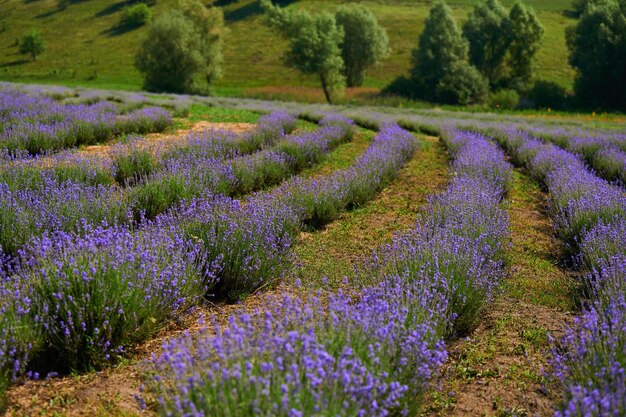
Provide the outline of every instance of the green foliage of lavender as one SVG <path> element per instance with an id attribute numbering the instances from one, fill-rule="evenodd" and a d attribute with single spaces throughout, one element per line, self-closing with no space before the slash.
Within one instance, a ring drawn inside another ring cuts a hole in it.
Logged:
<path id="1" fill-rule="evenodd" d="M 134 232 L 122 227 L 90 229 L 84 237 L 59 233 L 37 239 L 25 250 L 27 268 L 20 273 L 30 287 L 33 302 L 32 313 L 43 334 L 44 346 L 37 354 L 47 362 L 54 361 L 53 369 L 57 371 L 97 369 L 116 360 L 127 348 L 151 335 L 181 308 L 190 305 L 195 298 L 204 294 L 200 271 L 202 260 L 196 245 L 181 238 L 174 230 L 149 226 L 145 229 Z"/>
<path id="2" fill-rule="evenodd" d="M 137 133 L 160 132 L 171 124 L 171 117 L 168 111 L 154 107 L 137 109 L 127 114 L 121 114 L 119 108 L 111 102 L 100 101 L 90 105 L 78 104 L 62 104 L 48 97 L 30 94 L 8 88 L 0 91 L 2 103 L 2 122 L 0 130 L 0 148 L 18 156 L 23 152 L 33 155 L 84 145 L 99 143 L 123 134 Z"/>
<path id="3" fill-rule="evenodd" d="M 133 150 L 129 153 L 118 156 L 113 163 L 113 168 L 115 172 L 115 180 L 121 185 L 129 184 L 149 175 L 155 168 L 155 163 L 152 156 L 148 151 L 137 150 Z"/>
<path id="4" fill-rule="evenodd" d="M 261 145 L 261 151 L 247 155 L 243 155 L 230 160 L 223 160 L 214 156 L 212 152 L 205 154 L 180 153 L 162 162 L 163 169 L 156 172 L 143 183 L 133 189 L 131 199 L 134 211 L 139 218 L 141 213 L 150 219 L 182 200 L 198 196 L 202 193 L 219 193 L 230 196 L 240 196 L 280 182 L 302 169 L 320 161 L 323 156 L 350 137 L 341 126 L 325 126 L 315 132 L 296 134 L 283 138 L 284 131 L 280 129 L 271 138 L 261 123 L 261 130 L 251 133 L 248 137 L 253 145 L 245 145 L 254 148 Z M 292 129 L 293 117 L 285 118 L 278 113 L 276 123 L 286 123 L 286 129 Z M 274 148 L 262 148 L 275 142 Z"/>
<path id="5" fill-rule="evenodd" d="M 136 220 L 142 218 L 141 210 L 151 218 L 173 206 L 181 199 L 187 199 L 203 191 L 202 182 L 195 183 L 182 176 L 180 170 L 172 172 L 169 168 L 184 165 L 186 172 L 210 178 L 216 176 L 202 164 L 208 160 L 225 170 L 233 168 L 223 160 L 237 154 L 239 149 L 254 149 L 271 142 L 270 136 L 277 142 L 283 135 L 283 124 L 289 129 L 293 129 L 294 117 L 282 113 L 265 117 L 260 121 L 258 129 L 261 133 L 254 132 L 243 137 L 215 132 L 204 134 L 193 134 L 185 138 L 178 149 L 164 152 L 156 151 L 153 179 L 143 182 L 147 177 L 144 157 L 148 158 L 147 154 L 137 147 L 134 139 L 113 147 L 112 160 L 70 152 L 63 152 L 47 155 L 44 162 L 39 157 L 4 155 L 0 176 L 5 182 L 0 189 L 0 210 L 3 214 L 0 220 L 0 244 L 6 254 L 15 254 L 31 237 L 41 235 L 44 231 L 59 230 L 70 232 L 81 232 L 84 223 L 91 225 L 108 224 L 126 224 L 133 219 L 129 212 L 134 211 Z M 141 184 L 130 189 L 115 187 L 113 179 L 117 176 L 120 180 L 125 176 Z"/>
<path id="6" fill-rule="evenodd" d="M 29 297 L 25 296 L 22 282 L 11 279 L 3 271 L 0 280 L 0 403 L 0 410 L 3 410 L 6 404 L 5 391 L 11 382 L 25 371 L 32 350 L 37 350 L 42 344 L 41 332 L 30 313 L 32 301 Z M 4 271 L 7 266 L 4 261 L 2 266 Z"/>

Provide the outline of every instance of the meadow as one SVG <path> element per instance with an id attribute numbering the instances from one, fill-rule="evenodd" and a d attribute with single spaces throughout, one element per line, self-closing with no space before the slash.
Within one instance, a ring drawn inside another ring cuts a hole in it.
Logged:
<path id="1" fill-rule="evenodd" d="M 294 416 L 483 415 L 600 416 L 624 414 L 626 354 L 625 302 L 626 244 L 626 147 L 620 116 L 531 115 L 320 105 L 244 99 L 167 95 L 6 83 L 0 85 L 0 244 L 3 250 L 0 289 L 0 405 L 8 416 L 143 416 Z"/>
<path id="2" fill-rule="evenodd" d="M 21 1 L 11 0 L 0 5 L 0 79 L 7 81 L 45 83 L 96 88 L 112 88 L 138 91 L 143 81 L 134 66 L 134 56 L 146 31 L 145 27 L 130 29 L 119 28 L 118 23 L 125 4 L 123 0 L 116 3 L 100 0 L 70 2 L 62 11 L 54 0 Z M 221 0 L 214 3 L 224 9 L 227 31 L 224 38 L 223 78 L 215 84 L 214 91 L 217 95 L 262 98 L 271 98 L 315 102 L 325 101 L 315 76 L 302 74 L 286 66 L 283 57 L 288 44 L 264 24 L 260 7 L 257 0 Z M 398 77 L 407 75 L 410 67 L 411 50 L 416 46 L 431 4 L 425 1 L 392 0 L 383 2 L 369 1 L 361 2 L 371 10 L 388 33 L 392 47 L 391 55 L 368 73 L 363 87 L 348 90 L 344 102 L 372 102 L 377 92 Z M 576 23 L 570 14 L 571 0 L 553 1 L 527 1 L 535 10 L 547 31 L 538 55 L 537 78 L 556 82 L 571 91 L 575 73 L 567 62 L 568 52 L 565 43 L 565 28 Z M 47 46 L 46 51 L 34 61 L 18 53 L 17 39 L 32 27 L 41 31 Z M 294 2 L 289 8 L 334 11 L 341 2 L 333 0 Z M 465 20 L 474 2 L 464 0 L 449 1 L 458 22 Z M 162 0 L 151 7 L 156 16 L 171 7 L 172 1 Z M 510 6 L 512 1 L 504 1 L 503 5 Z"/>

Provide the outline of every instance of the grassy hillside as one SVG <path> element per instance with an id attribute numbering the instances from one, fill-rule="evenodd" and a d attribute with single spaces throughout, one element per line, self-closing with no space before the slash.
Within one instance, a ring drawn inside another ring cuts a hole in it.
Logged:
<path id="1" fill-rule="evenodd" d="M 136 90 L 141 88 L 141 76 L 133 67 L 133 57 L 146 28 L 123 31 L 116 26 L 126 1 L 94 0 L 75 1 L 62 10 L 57 7 L 57 0 L 5 0 L 0 3 L 0 79 L 10 81 L 30 81 Z M 223 79 L 218 83 L 216 92 L 223 95 L 270 96 L 292 96 L 312 100 L 323 99 L 317 88 L 317 80 L 285 67 L 282 60 L 285 43 L 263 25 L 257 0 L 217 0 L 217 4 L 224 8 L 228 30 L 225 40 Z M 388 59 L 368 74 L 365 87 L 348 92 L 348 96 L 371 94 L 398 76 L 406 74 L 410 65 L 410 51 L 415 45 L 430 6 L 430 1 L 370 0 L 361 2 L 369 7 L 387 30 L 391 41 L 392 53 Z M 534 7 L 546 29 L 544 44 L 539 56 L 538 76 L 571 88 L 574 72 L 568 64 L 564 36 L 565 28 L 573 22 L 566 12 L 572 0 L 526 0 Z M 30 28 L 36 28 L 42 32 L 47 44 L 47 50 L 33 63 L 18 53 L 17 39 Z M 312 11 L 332 10 L 342 2 L 338 0 L 295 1 L 288 7 L 301 7 Z M 449 0 L 458 21 L 464 20 L 475 0 Z M 157 15 L 173 4 L 173 0 L 157 0 L 152 13 Z"/>

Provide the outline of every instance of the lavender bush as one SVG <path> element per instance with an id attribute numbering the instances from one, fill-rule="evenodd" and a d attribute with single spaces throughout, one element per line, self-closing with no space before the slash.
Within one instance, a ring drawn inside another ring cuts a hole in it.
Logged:
<path id="1" fill-rule="evenodd" d="M 24 371 L 28 363 L 32 351 L 38 349 L 42 342 L 40 330 L 36 325 L 31 313 L 33 302 L 28 293 L 23 282 L 7 277 L 2 271 L 0 278 L 0 411 L 4 408 L 5 402 L 4 393 L 9 384 Z M 2 265 L 4 271 L 7 265 Z"/>
<path id="2" fill-rule="evenodd" d="M 415 230 L 408 234 L 399 236 L 378 254 L 364 270 L 373 277 L 402 274 L 412 280 L 430 277 L 433 284 L 432 296 L 445 300 L 446 310 L 442 312 L 439 324 L 440 334 L 448 336 L 463 335 L 473 329 L 483 308 L 493 297 L 504 274 L 503 268 L 504 252 L 508 231 L 508 217 L 500 205 L 503 196 L 510 186 L 512 171 L 503 154 L 483 136 L 455 130 L 447 132 L 445 141 L 454 159 L 451 167 L 453 178 L 449 186 L 442 194 L 432 197 L 422 214 Z M 488 167 L 496 167 L 495 174 Z M 475 153 L 477 148 L 484 152 Z"/>
<path id="3" fill-rule="evenodd" d="M 354 165 L 347 169 L 338 171 L 326 177 L 309 179 L 295 178 L 285 183 L 271 192 L 258 195 L 253 198 L 288 205 L 299 213 L 301 221 L 313 227 L 317 227 L 335 219 L 343 209 L 358 206 L 370 200 L 381 189 L 393 179 L 399 170 L 415 151 L 419 145 L 414 136 L 395 125 L 387 125 L 381 129 L 364 154 L 356 160 Z"/>
<path id="4" fill-rule="evenodd" d="M 578 246 L 586 234 L 600 222 L 607 223 L 626 216 L 626 197 L 620 188 L 598 177 L 586 167 L 580 158 L 554 145 L 546 144 L 523 133 L 510 131 L 498 137 L 517 161 L 523 163 L 537 179 L 544 181 L 550 195 L 556 221 L 556 227 L 559 235 L 568 245 L 572 254 L 576 254 Z"/>
<path id="5" fill-rule="evenodd" d="M 179 226 L 188 238 L 201 246 L 204 261 L 203 278 L 205 288 L 212 294 L 233 301 L 241 298 L 281 277 L 291 258 L 291 250 L 292 236 L 298 226 L 298 220 L 294 213 L 286 207 L 281 208 L 276 205 L 269 206 L 261 203 L 249 203 L 244 206 L 240 201 L 217 195 L 193 200 L 160 216 L 157 221 Z"/>
<path id="6" fill-rule="evenodd" d="M 81 370 L 100 367 L 116 359 L 128 347 L 152 334 L 169 317 L 204 293 L 201 274 L 203 262 L 198 246 L 184 239 L 171 228 L 150 225 L 136 232 L 122 227 L 98 227 L 81 236 L 58 232 L 35 239 L 22 253 L 24 267 L 19 276 L 31 287 L 32 313 L 42 330 L 45 343 L 39 355 L 54 363 L 53 370 Z"/>
<path id="7" fill-rule="evenodd" d="M 279 182 L 296 172 L 321 160 L 322 157 L 350 137 L 345 131 L 351 131 L 350 124 L 345 121 L 345 126 L 326 126 L 315 132 L 300 134 L 288 137 L 278 143 L 275 147 L 225 161 L 210 154 L 196 154 L 186 153 L 178 154 L 176 158 L 169 158 L 161 162 L 162 169 L 156 172 L 144 183 L 134 189 L 131 196 L 134 211 L 138 213 L 143 212 L 148 218 L 152 218 L 182 200 L 198 196 L 202 193 L 219 193 L 231 196 L 239 196 Z"/>
<path id="8" fill-rule="evenodd" d="M 326 307 L 316 298 L 304 302 L 295 297 L 286 295 L 279 300 L 267 300 L 267 310 L 250 315 L 243 313 L 232 316 L 227 328 L 174 340 L 164 345 L 164 353 L 152 363 L 155 376 L 148 382 L 152 389 L 159 392 L 163 415 L 209 415 L 224 416 L 243 413 L 264 416 L 300 416 L 309 415 L 332 416 L 385 416 L 391 413 L 404 415 L 415 409 L 416 398 L 427 389 L 429 379 L 446 358 L 442 343 L 437 338 L 428 317 L 411 313 L 432 304 L 432 300 L 414 291 L 413 286 L 406 287 L 400 278 L 367 291 L 356 304 L 349 297 L 341 294 L 331 297 Z"/>
<path id="9" fill-rule="evenodd" d="M 626 219 L 622 218 L 618 218 L 608 223 L 601 222 L 587 233 L 581 243 L 578 266 L 584 270 L 596 270 L 600 267 L 600 262 L 607 262 L 613 259 L 617 259 L 626 257 Z"/>
<path id="10" fill-rule="evenodd" d="M 101 142 L 121 134 L 162 131 L 171 124 L 170 113 L 158 107 L 144 108 L 122 115 L 115 104 L 101 100 L 90 104 L 62 104 L 48 97 L 29 94 L 12 89 L 2 89 L 0 93 L 0 118 L 2 128 L 0 130 L 0 146 L 12 152 L 26 151 L 30 154 L 37 154 L 47 151 Z"/>
<path id="11" fill-rule="evenodd" d="M 25 190 L 11 191 L 6 184 L 0 184 L 0 245 L 5 253 L 13 254 L 32 237 L 40 235 L 46 231 L 58 230 L 71 231 L 81 231 L 85 223 L 95 225 L 105 222 L 112 224 L 128 222 L 129 210 L 126 200 L 122 198 L 122 192 L 119 188 L 112 186 L 89 186 L 71 181 L 59 182 L 52 180 L 43 182 L 36 190 Z"/>
<path id="12" fill-rule="evenodd" d="M 580 416 L 599 417 L 618 416 L 626 414 L 626 301 L 623 292 L 605 305 L 597 303 L 583 313 L 561 342 L 561 347 L 553 351 L 552 363 L 557 380 L 561 382 L 566 396 L 561 409 L 555 413 L 555 417 L 575 417 Z M 626 278 L 622 269 L 621 281 Z"/>

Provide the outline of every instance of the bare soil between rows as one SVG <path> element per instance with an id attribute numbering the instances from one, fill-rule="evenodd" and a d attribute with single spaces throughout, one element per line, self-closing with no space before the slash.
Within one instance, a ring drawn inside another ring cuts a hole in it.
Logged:
<path id="1" fill-rule="evenodd" d="M 468 338 L 448 343 L 449 359 L 442 370 L 437 389 L 429 395 L 424 415 L 435 416 L 552 416 L 562 395 L 549 378 L 549 336 L 559 339 L 572 321 L 574 312 L 570 291 L 575 274 L 561 265 L 562 245 L 554 235 L 551 218 L 548 213 L 547 196 L 523 171 L 516 170 L 514 187 L 509 196 L 510 232 L 511 240 L 509 274 L 502 293 L 495 302 L 485 308 L 480 324 Z"/>

